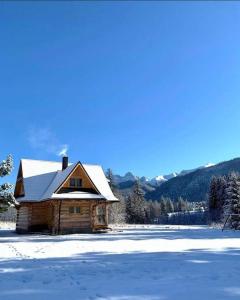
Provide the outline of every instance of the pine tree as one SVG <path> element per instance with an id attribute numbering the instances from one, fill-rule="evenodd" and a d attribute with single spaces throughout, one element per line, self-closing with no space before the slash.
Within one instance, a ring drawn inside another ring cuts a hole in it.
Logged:
<path id="1" fill-rule="evenodd" d="M 227 183 L 226 176 L 222 176 L 218 177 L 216 182 L 217 190 L 217 195 L 216 212 L 216 218 L 217 222 L 221 222 L 223 217 L 223 210 L 224 204 L 226 197 L 226 191 Z"/>
<path id="2" fill-rule="evenodd" d="M 146 218 L 148 223 L 153 223 L 155 217 L 154 204 L 152 200 L 149 200 L 146 204 L 145 202 Z"/>
<path id="3" fill-rule="evenodd" d="M 166 199 L 162 196 L 160 201 L 160 205 L 161 215 L 163 216 L 167 216 L 167 206 Z"/>
<path id="4" fill-rule="evenodd" d="M 173 213 L 174 211 L 174 206 L 172 200 L 169 198 L 167 198 L 166 201 L 166 209 L 167 213 Z"/>
<path id="5" fill-rule="evenodd" d="M 231 216 L 228 219 L 228 226 L 233 229 L 240 229 L 240 178 L 239 174 L 233 172 L 228 176 L 226 188 L 225 187 L 226 197 L 224 203 L 224 213 L 225 217 Z"/>
<path id="6" fill-rule="evenodd" d="M 177 209 L 176 211 L 180 212 L 184 212 L 188 210 L 188 205 L 187 201 L 183 201 L 185 200 L 181 197 L 179 197 L 177 203 Z"/>
<path id="7" fill-rule="evenodd" d="M 118 198 L 119 202 L 113 203 L 109 208 L 109 222 L 112 223 L 118 224 L 125 223 L 126 221 L 126 202 L 124 196 L 119 192 L 115 190 L 114 195 Z"/>
<path id="8" fill-rule="evenodd" d="M 159 218 L 160 217 L 161 211 L 160 202 L 159 201 L 155 201 L 153 202 L 154 208 L 154 213 L 156 218 Z"/>
<path id="9" fill-rule="evenodd" d="M 133 191 L 128 197 L 126 203 L 126 211 L 127 221 L 130 223 L 141 224 L 146 222 L 147 217 L 147 213 L 145 205 L 145 201 L 143 195 L 143 193 L 141 189 L 139 180 L 137 180 L 134 185 L 134 187 Z"/>
<path id="10" fill-rule="evenodd" d="M 127 223 L 131 223 L 130 224 L 134 223 L 134 216 L 132 204 L 132 197 L 130 196 L 132 196 L 130 193 L 127 197 L 126 202 L 126 219 Z"/>
<path id="11" fill-rule="evenodd" d="M 106 175 L 109 181 L 109 185 L 112 190 L 112 191 L 116 198 L 118 198 L 119 202 L 114 203 L 109 207 L 108 211 L 109 219 L 110 223 L 117 223 L 115 224 L 125 223 L 126 217 L 126 207 L 125 200 L 123 196 L 117 188 L 114 182 L 114 176 L 112 170 L 109 168 L 106 173 Z"/>
<path id="12" fill-rule="evenodd" d="M 106 172 L 106 176 L 109 182 L 109 185 L 112 190 L 113 190 L 114 186 L 114 178 L 112 170 L 109 168 L 108 168 Z"/>
<path id="13" fill-rule="evenodd" d="M 208 204 L 209 220 L 212 222 L 221 222 L 222 220 L 223 211 L 223 207 L 226 196 L 226 186 L 227 182 L 225 176 L 221 176 L 217 177 L 213 176 L 210 183 L 209 193 Z"/>
<path id="14" fill-rule="evenodd" d="M 16 205 L 16 202 L 14 197 L 12 191 L 13 186 L 9 183 L 5 183 L 0 185 L 0 212 L 1 212 L 5 211 L 8 207 L 12 205 Z M 7 159 L 2 161 L 0 164 L 0 177 L 4 177 L 10 174 L 13 168 L 13 159 L 11 155 L 8 155 Z"/>
<path id="15" fill-rule="evenodd" d="M 217 178 L 214 176 L 213 176 L 210 183 L 209 194 L 208 204 L 209 210 L 209 218 L 211 222 L 216 222 L 216 211 L 218 198 L 217 195 Z"/>

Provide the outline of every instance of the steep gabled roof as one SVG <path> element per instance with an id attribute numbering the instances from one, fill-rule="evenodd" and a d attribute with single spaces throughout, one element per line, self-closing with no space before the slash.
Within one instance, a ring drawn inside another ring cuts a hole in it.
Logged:
<path id="1" fill-rule="evenodd" d="M 60 162 L 43 161 L 39 160 L 22 159 L 21 161 L 23 180 L 25 195 L 16 199 L 20 202 L 27 201 L 43 201 L 49 199 L 103 199 L 107 201 L 118 201 L 118 199 L 113 195 L 101 166 L 95 165 L 82 164 L 79 162 L 72 164 L 71 162 L 66 169 L 62 171 L 62 163 Z M 58 193 L 58 190 L 67 179 L 74 171 L 79 164 L 92 183 L 97 193 L 92 193 L 84 191 L 77 191 L 66 193 Z"/>
<path id="2" fill-rule="evenodd" d="M 49 185 L 46 189 L 42 196 L 43 199 L 46 199 L 51 198 L 53 193 L 55 193 L 55 192 L 65 180 L 72 172 L 75 168 L 77 164 L 76 162 L 75 164 L 71 164 L 64 170 L 59 170 L 57 171 L 55 176 Z"/>

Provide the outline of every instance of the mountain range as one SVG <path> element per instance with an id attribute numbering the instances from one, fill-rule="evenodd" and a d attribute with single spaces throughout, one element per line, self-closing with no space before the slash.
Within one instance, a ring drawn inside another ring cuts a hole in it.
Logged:
<path id="1" fill-rule="evenodd" d="M 209 188 L 210 181 L 213 176 L 226 175 L 233 171 L 240 173 L 240 158 L 236 158 L 231 160 L 219 163 L 214 165 L 210 163 L 191 170 L 184 170 L 178 173 L 176 172 L 166 175 L 160 175 L 150 179 L 144 176 L 139 178 L 143 192 L 145 193 L 145 198 L 150 200 L 159 200 L 162 196 L 171 198 L 176 201 L 179 197 L 183 197 L 183 198 L 193 202 L 206 200 Z M 125 176 L 114 175 L 113 180 L 118 189 L 122 191 L 123 194 L 127 194 L 132 190 L 134 183 L 138 177 L 129 172 L 124 175 Z"/>
<path id="2" fill-rule="evenodd" d="M 194 169 L 188 170 L 183 170 L 180 172 L 175 172 L 165 175 L 159 175 L 154 177 L 150 179 L 147 177 L 143 176 L 141 177 L 137 176 L 130 172 L 128 172 L 124 175 L 123 176 L 119 175 L 113 175 L 113 177 L 115 184 L 119 185 L 119 184 L 130 181 L 135 181 L 138 179 L 143 183 L 147 183 L 152 185 L 155 186 L 159 186 L 160 184 L 178 176 L 186 175 L 186 174 L 190 173 L 199 169 L 203 169 L 215 165 L 211 163 L 209 163 L 207 164 Z"/>

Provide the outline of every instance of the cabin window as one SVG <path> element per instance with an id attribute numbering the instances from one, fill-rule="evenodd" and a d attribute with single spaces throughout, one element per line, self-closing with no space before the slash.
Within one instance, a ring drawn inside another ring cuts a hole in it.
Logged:
<path id="1" fill-rule="evenodd" d="M 78 205 L 78 207 L 75 207 L 75 212 L 79 214 L 81 213 L 81 209 Z"/>
<path id="2" fill-rule="evenodd" d="M 98 206 L 97 206 L 96 210 L 97 220 L 98 224 L 105 224 L 106 210 L 106 209 L 105 205 L 100 205 Z"/>
<path id="3" fill-rule="evenodd" d="M 69 207 L 69 212 L 70 214 L 74 213 L 74 207 Z"/>
<path id="4" fill-rule="evenodd" d="M 80 178 L 70 178 L 70 182 L 69 183 L 70 187 L 81 187 L 82 185 L 82 179 Z"/>
<path id="5" fill-rule="evenodd" d="M 71 214 L 76 213 L 77 214 L 81 214 L 82 212 L 82 211 L 80 206 L 75 206 L 77 207 L 69 207 L 69 213 Z"/>

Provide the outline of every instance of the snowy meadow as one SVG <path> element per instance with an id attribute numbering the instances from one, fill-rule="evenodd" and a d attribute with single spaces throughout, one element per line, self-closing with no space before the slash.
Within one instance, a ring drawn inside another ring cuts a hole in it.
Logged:
<path id="1" fill-rule="evenodd" d="M 133 226 L 116 227 L 112 232 L 101 234 L 82 234 L 55 236 L 41 235 L 18 235 L 10 228 L 6 226 L 0 230 L 0 299 L 11 300 L 16 299 L 33 300 L 38 299 L 99 300 L 103 299 L 112 300 L 148 300 L 167 299 L 171 300 L 234 299 L 240 299 L 240 232 L 235 231 L 223 231 L 202 226 L 183 226 L 137 225 Z"/>

